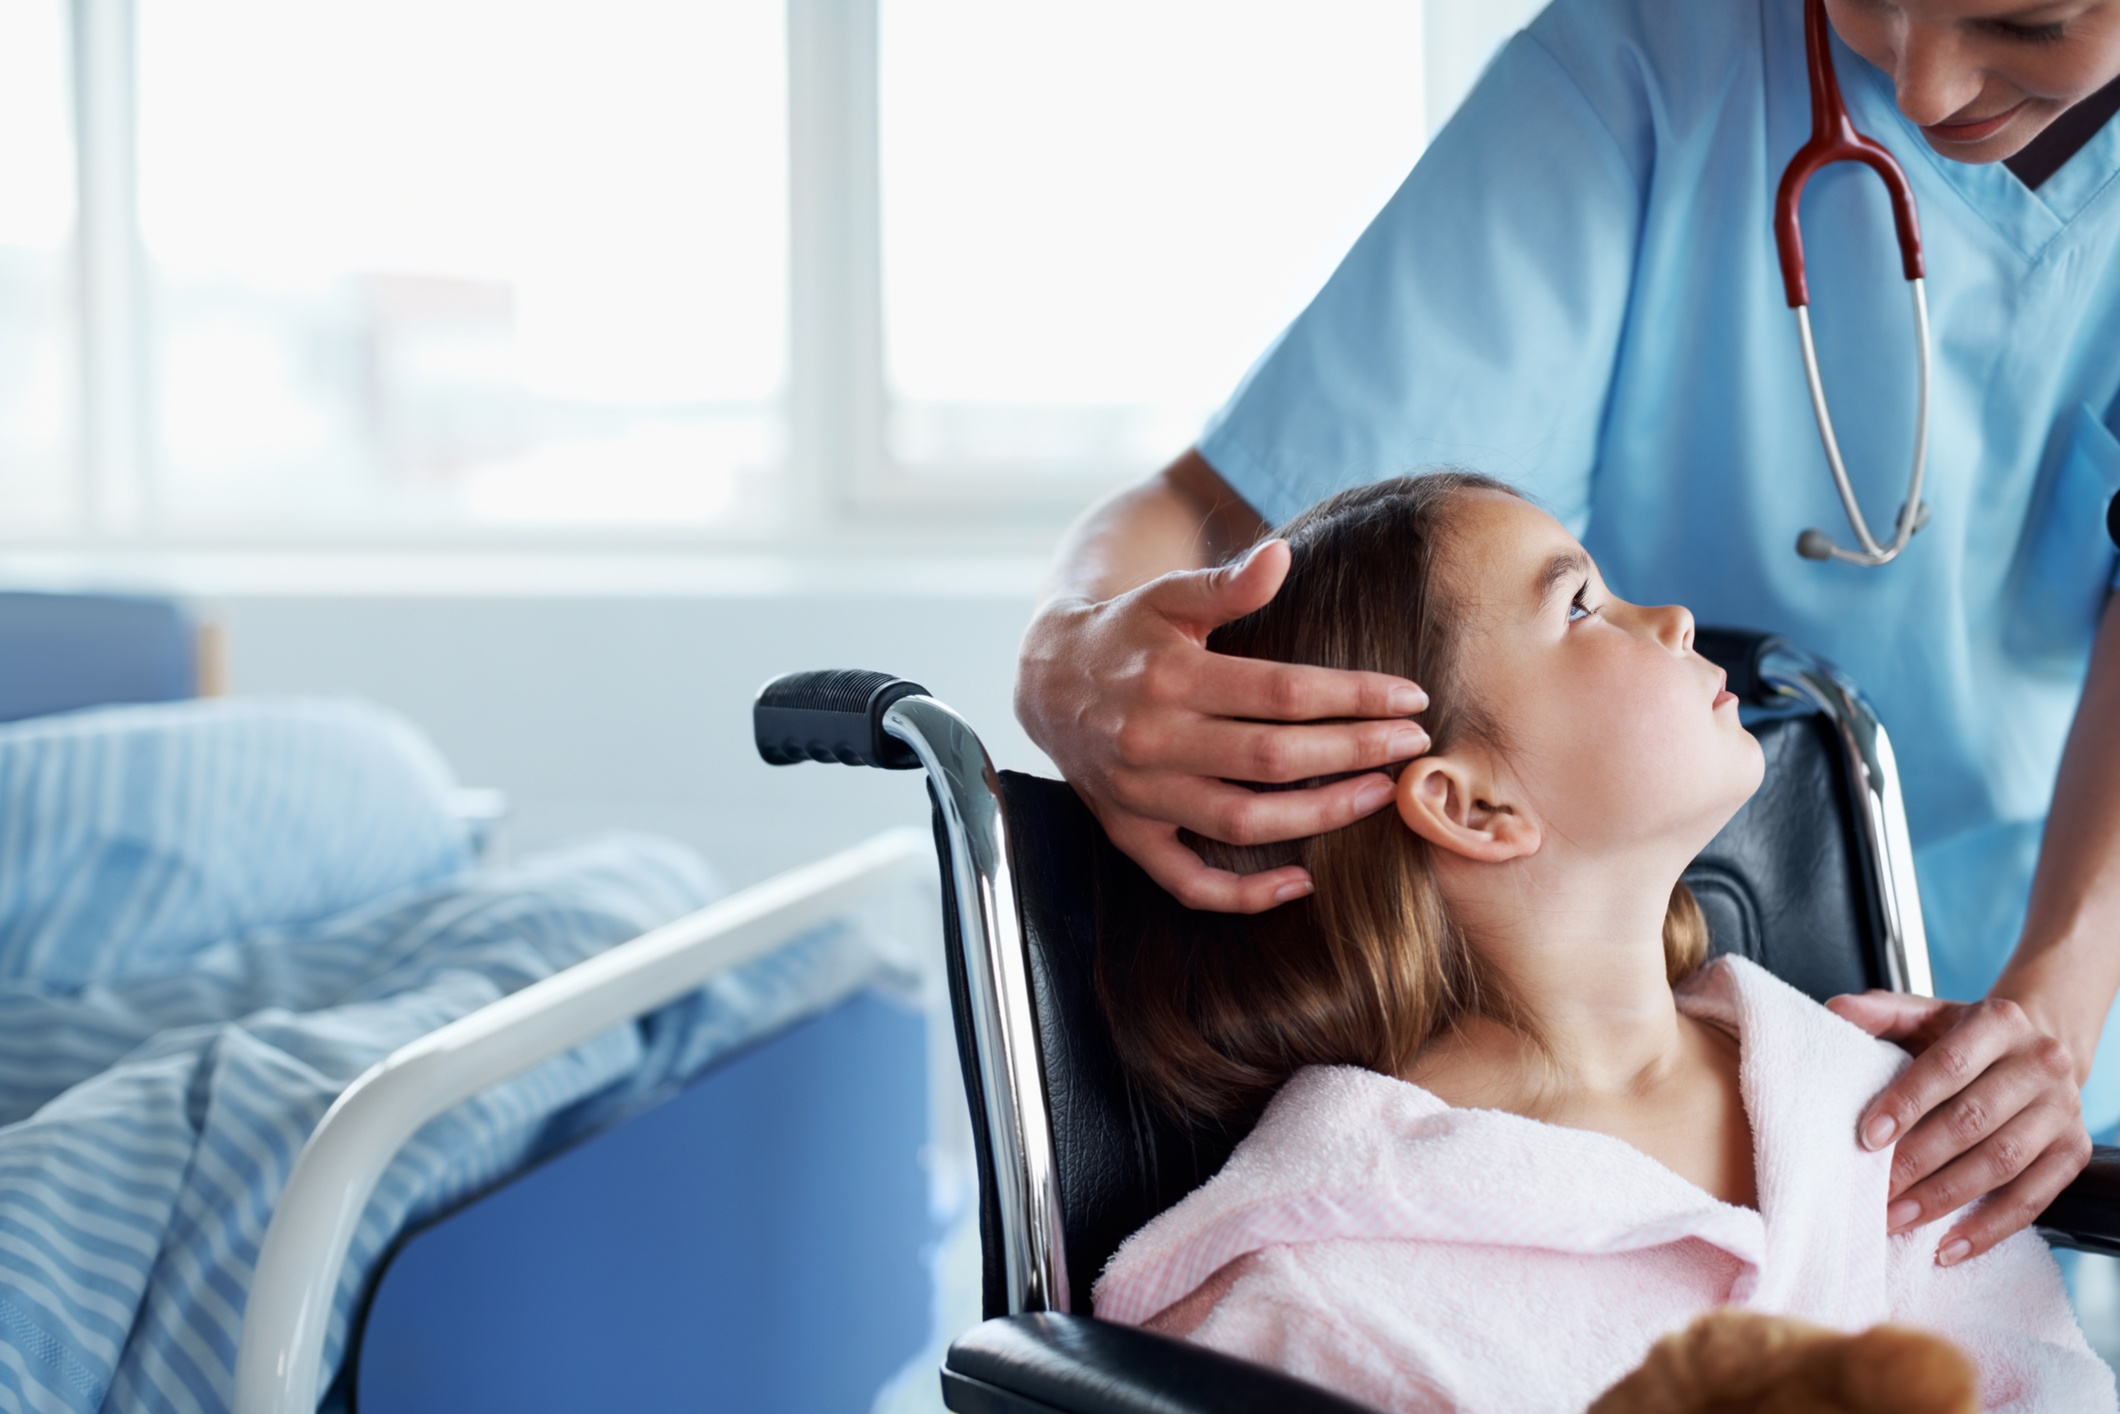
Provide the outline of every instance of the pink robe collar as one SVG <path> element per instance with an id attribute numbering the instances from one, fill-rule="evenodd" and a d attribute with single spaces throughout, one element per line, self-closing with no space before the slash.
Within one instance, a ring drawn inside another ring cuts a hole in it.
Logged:
<path id="1" fill-rule="evenodd" d="M 1725 1204 L 1619 1139 L 1492 1110 L 1456 1109 L 1410 1082 L 1352 1067 L 1312 1067 L 1291 1078 L 1221 1172 L 1123 1244 L 1095 1288 L 1098 1316 L 1139 1325 L 1193 1292 L 1230 1262 L 1272 1246 L 1351 1239 L 1478 1243 L 1588 1255 L 1631 1251 L 1689 1241 L 1708 1243 L 1738 1260 L 1729 1302 L 1774 1310 L 1801 1304 L 1814 1319 L 1853 1329 L 1887 1318 L 1885 1210 L 1890 1152 L 1864 1152 L 1856 1142 L 1856 1122 L 1865 1103 L 1906 1064 L 1906 1056 L 1831 1014 L 1747 960 L 1727 957 L 1708 964 L 1679 990 L 1682 1010 L 1731 1031 L 1740 1041 L 1740 1087 L 1753 1131 L 1759 1211 Z"/>

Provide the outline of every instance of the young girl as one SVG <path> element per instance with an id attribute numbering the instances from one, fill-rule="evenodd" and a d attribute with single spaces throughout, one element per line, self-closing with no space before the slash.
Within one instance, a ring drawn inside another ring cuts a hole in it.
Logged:
<path id="1" fill-rule="evenodd" d="M 1945 1223 L 1886 1236 L 1890 1154 L 1858 1146 L 1857 1116 L 1906 1059 L 1740 958 L 1705 963 L 1706 929 L 1679 874 L 1760 783 L 1763 759 L 1716 667 L 1693 652 L 1690 614 L 1620 601 L 1563 527 L 1498 482 L 1444 472 L 1348 491 L 1285 527 L 1294 564 L 1273 603 L 1209 640 L 1224 653 L 1399 674 L 1427 686 L 1432 750 L 1397 772 L 1397 806 L 1331 835 L 1259 850 L 1197 842 L 1213 863 L 1242 871 L 1301 862 L 1317 882 L 1313 896 L 1255 918 L 1164 924 L 1100 959 L 1100 986 L 1122 1056 L 1161 1104 L 1201 1122 L 1263 1115 L 1220 1174 L 1126 1242 L 1096 1286 L 1095 1312 L 1277 1366 L 1386 1410 L 1580 1410 L 1697 1313 L 1728 1304 L 1853 1331 L 1888 1320 L 1943 1332 L 1975 1359 L 1989 1409 L 2113 1410 L 2114 1381 L 2075 1327 L 2054 1262 L 2030 1232 L 1970 1261 L 1938 1246 Z"/>

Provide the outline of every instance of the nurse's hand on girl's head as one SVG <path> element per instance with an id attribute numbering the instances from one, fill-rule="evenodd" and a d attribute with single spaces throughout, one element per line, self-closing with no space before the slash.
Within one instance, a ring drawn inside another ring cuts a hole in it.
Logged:
<path id="1" fill-rule="evenodd" d="M 1825 0 L 1834 31 L 1852 49 L 1893 79 L 1898 106 L 1941 155 L 1971 163 L 2000 162 L 2021 150 L 2061 114 L 2120 75 L 2120 0 L 1832 0 Z"/>
<path id="2" fill-rule="evenodd" d="M 1287 574 L 1290 556 L 1285 542 L 1266 541 L 1232 566 L 1168 574 L 1110 600 L 1059 599 L 1042 610 L 1026 637 L 1017 689 L 1017 712 L 1114 841 L 1170 893 L 1192 908 L 1256 913 L 1311 892 L 1309 876 L 1297 867 L 1244 876 L 1208 867 L 1178 837 L 1178 829 L 1244 845 L 1294 839 L 1337 829 L 1393 801 L 1393 781 L 1373 769 L 1425 753 L 1427 733 L 1409 717 L 1427 706 L 1425 693 L 1401 678 L 1224 656 L 1204 648 L 1210 631 L 1269 602 Z M 1364 770 L 1370 773 L 1302 791 L 1258 792 L 1229 782 L 1280 783 Z"/>
<path id="3" fill-rule="evenodd" d="M 1914 1053 L 1914 1062 L 1873 1101 L 1858 1122 L 1858 1141 L 1875 1150 L 1896 1143 L 1887 1224 L 1895 1232 L 1932 1222 L 1983 1196 L 1986 1204 L 1947 1231 L 1939 1245 L 1938 1260 L 1947 1265 L 1978 1254 L 2029 1225 L 2087 1164 L 2092 1146 L 2081 1116 L 2079 1078 L 2069 1048 L 2037 1027 L 2018 1004 L 2001 998 L 1966 1004 L 1874 990 L 1827 1003 L 1841 1017 Z"/>

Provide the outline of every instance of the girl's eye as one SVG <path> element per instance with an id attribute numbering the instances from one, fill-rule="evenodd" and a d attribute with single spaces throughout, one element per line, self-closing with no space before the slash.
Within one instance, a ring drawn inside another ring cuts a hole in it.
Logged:
<path id="1" fill-rule="evenodd" d="M 1576 592 L 1569 607 L 1567 621 L 1573 623 L 1594 616 L 1597 611 L 1589 606 L 1586 601 L 1588 585 L 1587 579 Z"/>

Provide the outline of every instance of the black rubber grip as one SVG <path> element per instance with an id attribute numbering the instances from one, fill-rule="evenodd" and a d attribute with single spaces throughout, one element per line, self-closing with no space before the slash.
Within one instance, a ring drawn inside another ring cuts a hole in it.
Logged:
<path id="1" fill-rule="evenodd" d="M 1728 673 L 1727 688 L 1743 702 L 1755 706 L 1771 705 L 1781 700 L 1779 693 L 1762 682 L 1758 669 L 1761 658 L 1784 643 L 1779 636 L 1759 631 L 1714 627 L 1699 627 L 1695 632 L 1694 649 Z"/>
<path id="2" fill-rule="evenodd" d="M 2113 1254 L 2120 1253 L 2120 1149 L 2097 1144 L 2087 1166 L 2034 1222 L 2053 1240 L 2083 1250 Z"/>
<path id="3" fill-rule="evenodd" d="M 789 765 L 805 760 L 911 770 L 920 764 L 910 747 L 883 731 L 883 714 L 891 704 L 907 696 L 928 694 L 921 685 L 880 672 L 839 669 L 790 673 L 768 682 L 758 693 L 753 710 L 755 742 L 761 757 L 771 765 Z"/>

